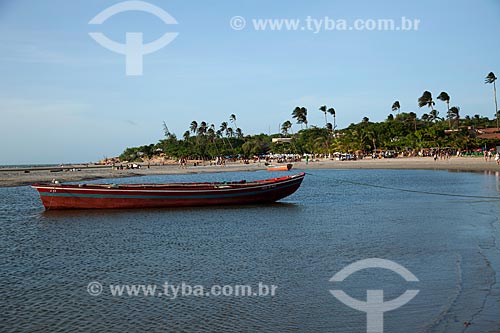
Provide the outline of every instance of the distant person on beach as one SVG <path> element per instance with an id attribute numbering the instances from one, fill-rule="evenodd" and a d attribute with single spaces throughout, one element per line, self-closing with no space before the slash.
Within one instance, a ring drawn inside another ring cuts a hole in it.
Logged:
<path id="1" fill-rule="evenodd" d="M 307 154 L 306 156 L 306 165 L 307 165 L 309 161 L 309 157 Z"/>
<path id="2" fill-rule="evenodd" d="M 497 151 L 496 155 L 495 156 L 495 160 L 498 166 L 499 164 L 500 166 L 500 152 Z"/>

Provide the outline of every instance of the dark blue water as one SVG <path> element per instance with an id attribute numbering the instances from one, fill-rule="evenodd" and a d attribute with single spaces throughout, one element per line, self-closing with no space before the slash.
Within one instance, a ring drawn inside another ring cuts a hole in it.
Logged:
<path id="1" fill-rule="evenodd" d="M 354 298 L 365 301 L 367 289 L 382 289 L 386 300 L 396 298 L 408 289 L 419 289 L 419 294 L 407 304 L 384 315 L 384 332 L 500 332 L 500 289 L 498 273 L 500 269 L 500 199 L 454 197 L 405 192 L 350 184 L 343 180 L 423 191 L 498 198 L 500 194 L 500 175 L 427 171 L 357 170 L 313 170 L 294 195 L 273 205 L 239 207 L 98 211 L 44 211 L 35 191 L 28 187 L 0 188 L 0 266 L 0 332 L 335 332 L 366 332 L 366 314 L 348 307 L 331 295 L 329 289 L 341 289 Z M 155 284 L 162 286 L 167 280 L 170 284 L 211 285 L 277 285 L 275 296 L 224 296 L 194 297 L 112 296 L 109 285 L 128 284 Z M 348 264 L 372 257 L 392 260 L 405 267 L 418 277 L 419 282 L 407 282 L 397 274 L 383 269 L 367 269 L 355 273 L 341 283 L 328 282 L 330 278 Z M 111 182 L 153 182 L 233 180 L 266 178 L 277 173 L 255 172 L 115 179 Z M 91 297 L 86 287 L 94 280 L 104 286 L 101 295 Z"/>
<path id="2" fill-rule="evenodd" d="M 20 164 L 4 165 L 0 165 L 0 169 L 5 168 L 29 168 L 46 167 L 50 167 L 60 165 L 56 163 L 52 163 L 54 164 Z"/>

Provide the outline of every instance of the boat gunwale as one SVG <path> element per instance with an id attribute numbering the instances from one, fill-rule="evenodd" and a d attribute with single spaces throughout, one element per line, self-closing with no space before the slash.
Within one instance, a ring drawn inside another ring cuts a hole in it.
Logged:
<path id="1" fill-rule="evenodd" d="M 246 183 L 225 183 L 221 182 L 207 183 L 177 183 L 155 184 L 82 184 L 71 184 L 65 185 L 57 184 L 34 184 L 30 187 L 37 189 L 40 194 L 44 193 L 42 190 L 73 191 L 79 191 L 116 192 L 122 193 L 133 192 L 158 193 L 174 193 L 178 192 L 185 193 L 190 193 L 230 191 L 238 191 L 255 189 L 281 185 L 296 181 L 305 177 L 305 173 L 303 172 L 298 174 L 276 178 L 272 178 L 263 180 L 259 180 Z M 195 189 L 196 186 L 205 187 L 204 189 Z M 164 187 L 163 190 L 159 188 Z"/>

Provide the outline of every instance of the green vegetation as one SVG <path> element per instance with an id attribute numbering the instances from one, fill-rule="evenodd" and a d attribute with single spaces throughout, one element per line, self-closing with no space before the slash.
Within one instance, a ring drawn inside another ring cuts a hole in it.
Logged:
<path id="1" fill-rule="evenodd" d="M 446 104 L 446 117 L 440 117 L 431 93 L 425 90 L 416 104 L 421 108 L 427 107 L 430 112 L 421 114 L 420 119 L 415 112 L 401 112 L 402 106 L 398 100 L 393 103 L 391 109 L 395 114 L 389 114 L 386 120 L 381 122 L 372 122 L 365 116 L 359 123 L 350 125 L 343 129 L 336 129 L 336 112 L 334 108 L 323 105 L 318 108 L 324 115 L 325 125 L 320 127 L 308 124 L 308 109 L 298 106 L 291 112 L 291 116 L 301 128 L 294 134 L 292 121 L 287 120 L 282 123 L 281 132 L 271 135 L 261 134 L 245 136 L 237 124 L 236 114 L 230 114 L 229 122 L 222 122 L 218 128 L 215 124 L 193 121 L 180 140 L 163 123 L 165 138 L 156 143 L 138 147 L 128 148 L 119 156 L 121 160 L 134 161 L 147 160 L 159 154 L 171 158 L 212 159 L 218 156 L 227 156 L 248 158 L 269 153 L 318 154 L 328 154 L 336 152 L 350 153 L 359 151 L 370 153 L 376 150 L 417 151 L 427 148 L 448 147 L 459 150 L 471 150 L 485 147 L 489 148 L 500 145 L 500 139 L 478 137 L 478 129 L 497 127 L 498 134 L 498 119 L 500 115 L 498 111 L 494 120 L 478 115 L 461 117 L 459 106 L 450 106 L 450 97 L 444 90 L 436 98 Z M 489 73 L 484 82 L 494 84 L 495 108 L 497 108 L 496 99 L 495 74 Z M 273 138 L 285 138 L 292 138 L 290 143 L 271 142 Z M 328 114 L 332 117 L 333 125 L 328 120 Z"/>

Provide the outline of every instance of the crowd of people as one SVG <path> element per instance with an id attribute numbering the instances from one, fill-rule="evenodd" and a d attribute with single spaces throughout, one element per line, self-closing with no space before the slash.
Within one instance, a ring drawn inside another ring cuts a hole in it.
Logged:
<path id="1" fill-rule="evenodd" d="M 483 154 L 484 158 L 486 162 L 491 161 L 493 157 L 493 155 L 492 151 L 484 151 Z M 495 155 L 494 161 L 495 160 L 498 166 L 499 164 L 500 166 L 500 153 L 498 150 Z"/>
<path id="2" fill-rule="evenodd" d="M 248 164 L 253 163 L 264 164 L 283 163 L 293 163 L 303 161 L 307 163 L 310 161 L 318 161 L 327 159 L 340 161 L 349 160 L 353 161 L 366 158 L 379 159 L 406 157 L 429 157 L 434 159 L 434 161 L 443 160 L 448 160 L 454 156 L 458 157 L 475 156 L 478 155 L 471 155 L 466 152 L 458 150 L 433 148 L 417 151 L 409 151 L 401 152 L 391 151 L 383 151 L 379 150 L 370 154 L 362 152 L 350 153 L 345 154 L 341 153 L 325 154 L 271 154 L 255 156 L 249 159 L 239 156 L 235 157 L 229 156 L 217 156 L 213 159 L 209 160 L 194 160 L 189 161 L 193 166 L 210 165 L 225 167 L 227 162 Z M 488 150 L 484 150 L 483 153 L 484 160 L 487 162 L 494 160 L 500 166 L 500 151 Z M 187 168 L 188 160 L 185 156 L 177 160 L 180 169 Z"/>

